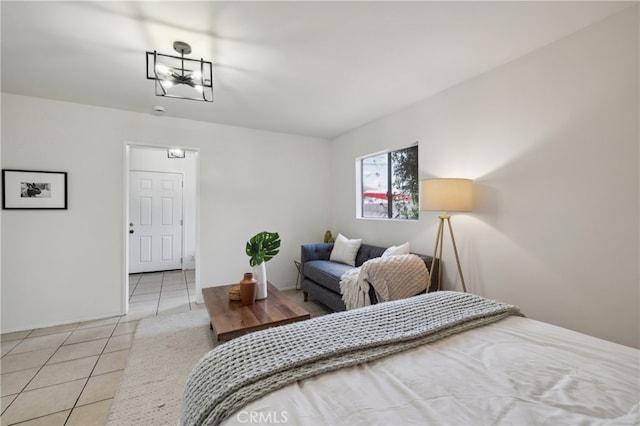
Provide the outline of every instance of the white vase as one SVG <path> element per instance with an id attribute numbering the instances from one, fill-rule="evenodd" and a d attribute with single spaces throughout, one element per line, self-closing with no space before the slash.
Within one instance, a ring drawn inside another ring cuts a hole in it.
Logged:
<path id="1" fill-rule="evenodd" d="M 256 300 L 261 300 L 267 298 L 267 284 L 266 265 L 266 261 L 260 264 L 253 267 L 253 274 L 257 281 L 257 289 Z"/>

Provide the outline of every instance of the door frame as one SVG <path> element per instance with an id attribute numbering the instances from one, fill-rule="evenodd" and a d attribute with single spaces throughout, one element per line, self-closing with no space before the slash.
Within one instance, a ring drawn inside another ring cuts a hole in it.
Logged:
<path id="1" fill-rule="evenodd" d="M 129 177 L 130 165 L 130 148 L 155 149 L 181 148 L 187 151 L 194 152 L 196 157 L 194 174 L 195 180 L 195 284 L 196 292 L 200 287 L 200 235 L 199 231 L 200 227 L 200 149 L 191 147 L 159 144 L 140 143 L 128 140 L 125 140 L 123 144 L 123 211 L 121 227 L 122 231 L 122 263 L 123 267 L 121 273 L 122 279 L 121 310 L 122 314 L 127 314 L 129 310 L 129 244 L 128 229 L 130 206 L 129 207 L 130 189 L 130 181 Z M 186 234 L 183 227 L 182 239 L 183 251 L 184 257 L 184 251 Z M 186 204 L 183 199 L 183 219 Z"/>

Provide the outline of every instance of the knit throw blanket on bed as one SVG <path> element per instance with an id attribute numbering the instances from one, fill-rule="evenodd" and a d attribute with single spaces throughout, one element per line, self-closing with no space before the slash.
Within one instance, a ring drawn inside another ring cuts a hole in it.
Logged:
<path id="1" fill-rule="evenodd" d="M 495 322 L 509 315 L 521 315 L 517 307 L 493 301 L 471 294 L 455 292 L 436 292 L 401 300 L 373 305 L 365 308 L 337 313 L 249 334 L 220 345 L 204 356 L 193 369 L 184 390 L 180 421 L 182 425 L 216 425 L 250 402 L 296 381 L 330 371 L 378 359 L 473 328 Z"/>
<path id="2" fill-rule="evenodd" d="M 421 291 L 425 291 L 429 282 L 429 273 L 423 260 L 413 254 L 373 258 L 367 261 L 360 267 L 349 270 L 341 277 L 340 286 L 343 301 L 348 310 L 370 305 L 369 286 L 373 287 L 379 302 L 403 299 L 417 294 Z"/>

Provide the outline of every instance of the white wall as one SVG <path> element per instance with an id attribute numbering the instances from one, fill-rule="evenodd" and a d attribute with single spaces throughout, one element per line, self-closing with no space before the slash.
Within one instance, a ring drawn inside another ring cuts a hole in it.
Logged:
<path id="1" fill-rule="evenodd" d="M 639 187 L 638 8 L 635 7 L 535 52 L 432 97 L 412 107 L 376 121 L 336 139 L 333 144 L 334 230 L 375 244 L 388 245 L 409 241 L 416 252 L 433 253 L 438 212 L 422 212 L 418 222 L 386 222 L 355 219 L 354 158 L 384 149 L 402 147 L 419 140 L 421 178 L 440 177 L 474 178 L 476 189 L 476 207 L 473 213 L 455 215 L 452 219 L 466 282 L 471 292 L 520 305 L 525 315 L 634 347 L 640 346 L 639 311 Z M 460 289 L 451 246 L 444 252 L 445 288 Z"/>
<path id="2" fill-rule="evenodd" d="M 292 260 L 299 258 L 300 244 L 318 241 L 330 222 L 329 169 L 330 147 L 327 140 L 183 120 L 7 94 L 2 94 L 2 168 L 68 171 L 69 209 L 65 211 L 2 211 L 1 332 L 7 332 L 121 314 L 124 297 L 124 239 L 127 234 L 124 212 L 125 141 L 171 147 L 177 143 L 199 150 L 200 159 L 199 249 L 200 255 L 198 277 L 203 287 L 238 282 L 249 267 L 244 249 L 246 241 L 261 230 L 278 231 L 283 241 L 280 254 L 267 264 L 269 279 L 281 288 L 295 286 L 296 270 Z"/>
<path id="3" fill-rule="evenodd" d="M 183 260 L 183 269 L 195 269 L 196 243 L 196 215 L 197 165 L 198 152 L 191 150 L 185 150 L 185 158 L 168 158 L 167 149 L 145 146 L 129 145 L 129 170 L 166 172 L 183 174 L 183 208 L 184 212 L 183 219 L 184 240 L 182 256 Z"/>

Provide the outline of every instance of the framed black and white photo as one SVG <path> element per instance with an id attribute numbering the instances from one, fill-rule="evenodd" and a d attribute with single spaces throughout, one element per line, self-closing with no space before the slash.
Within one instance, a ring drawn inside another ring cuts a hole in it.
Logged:
<path id="1" fill-rule="evenodd" d="M 67 209 L 67 172 L 61 172 L 20 170 L 2 169 L 2 199 L 3 209 Z"/>

